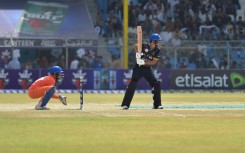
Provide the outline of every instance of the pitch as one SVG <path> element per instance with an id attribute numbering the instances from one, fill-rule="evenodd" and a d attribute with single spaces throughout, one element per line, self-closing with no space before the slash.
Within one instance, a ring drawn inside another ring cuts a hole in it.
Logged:
<path id="1" fill-rule="evenodd" d="M 152 96 L 149 94 L 136 94 L 133 100 L 131 109 L 127 110 L 122 110 L 119 106 L 124 94 L 84 94 L 84 109 L 79 111 L 79 94 L 66 94 L 68 98 L 68 105 L 64 106 L 57 100 L 51 100 L 48 106 L 52 110 L 44 111 L 35 111 L 34 107 L 37 101 L 30 100 L 26 94 L 0 94 L 0 152 L 16 152 L 20 153 L 37 152 L 52 152 L 56 153 L 75 152 L 88 152 L 93 153 L 97 152 L 104 153 L 112 152 L 125 153 L 129 152 L 154 153 L 164 152 L 169 153 L 185 152 L 192 153 L 196 152 L 201 153 L 211 152 L 222 153 L 228 153 L 232 152 L 241 153 L 245 151 L 244 145 L 245 117 L 245 108 L 241 107 L 231 107 L 209 108 L 204 106 L 245 106 L 245 97 L 244 93 L 162 93 L 163 104 L 166 106 L 164 110 L 155 110 L 151 109 L 152 103 Z M 203 108 L 188 107 L 172 108 L 169 106 L 203 106 Z"/>

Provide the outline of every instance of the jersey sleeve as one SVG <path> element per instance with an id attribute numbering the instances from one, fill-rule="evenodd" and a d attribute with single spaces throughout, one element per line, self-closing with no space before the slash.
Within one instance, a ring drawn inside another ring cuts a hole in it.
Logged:
<path id="1" fill-rule="evenodd" d="M 152 56 L 155 58 L 160 58 L 160 49 L 156 47 L 155 50 L 155 54 Z"/>
<path id="2" fill-rule="evenodd" d="M 150 46 L 148 44 L 144 43 L 142 43 L 142 52 L 148 52 L 150 50 Z"/>
<path id="3" fill-rule="evenodd" d="M 160 56 L 160 49 L 157 47 L 153 49 L 150 49 L 150 45 L 148 44 L 142 44 L 142 54 L 141 59 L 151 61 L 154 59 L 152 58 L 158 58 L 159 60 Z"/>

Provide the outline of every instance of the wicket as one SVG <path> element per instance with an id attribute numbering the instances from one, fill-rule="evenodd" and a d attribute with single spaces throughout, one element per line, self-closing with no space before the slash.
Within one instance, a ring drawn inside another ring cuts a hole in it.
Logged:
<path id="1" fill-rule="evenodd" d="M 84 109 L 83 108 L 84 103 L 83 98 L 83 87 L 84 79 L 81 75 L 80 80 L 80 110 Z"/>

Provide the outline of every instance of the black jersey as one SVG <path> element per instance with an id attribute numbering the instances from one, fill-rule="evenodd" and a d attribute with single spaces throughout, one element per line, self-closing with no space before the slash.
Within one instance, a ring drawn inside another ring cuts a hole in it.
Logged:
<path id="1" fill-rule="evenodd" d="M 150 46 L 148 44 L 144 43 L 142 45 L 141 59 L 148 61 L 152 61 L 154 57 L 155 58 L 160 58 L 160 49 L 157 47 L 153 48 L 155 49 L 150 49 Z"/>

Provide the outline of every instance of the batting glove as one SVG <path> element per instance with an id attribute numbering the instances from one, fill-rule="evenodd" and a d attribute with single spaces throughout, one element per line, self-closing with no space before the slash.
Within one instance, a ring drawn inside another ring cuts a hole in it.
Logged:
<path id="1" fill-rule="evenodd" d="M 141 53 L 136 53 L 136 59 L 140 59 L 141 57 Z"/>
<path id="2" fill-rule="evenodd" d="M 145 61 L 141 59 L 136 59 L 136 63 L 141 66 L 142 65 L 146 64 L 145 63 Z"/>

